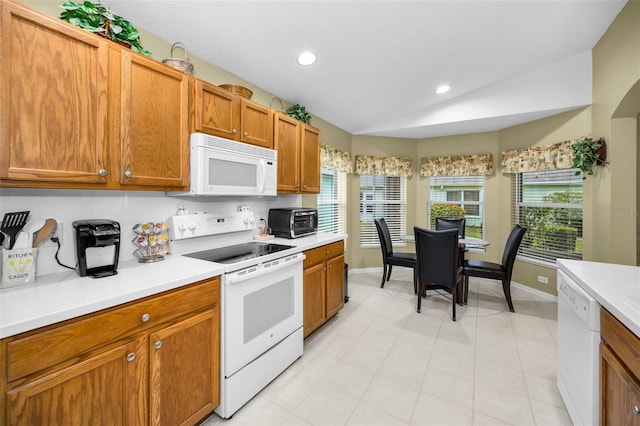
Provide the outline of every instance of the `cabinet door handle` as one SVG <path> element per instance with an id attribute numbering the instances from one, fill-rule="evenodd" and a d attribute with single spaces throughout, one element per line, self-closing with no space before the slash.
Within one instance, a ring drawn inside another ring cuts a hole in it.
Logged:
<path id="1" fill-rule="evenodd" d="M 248 137 L 249 135 L 249 133 L 248 132 L 244 132 L 243 136 L 244 134 L 244 137 Z"/>
<path id="2" fill-rule="evenodd" d="M 98 171 L 98 175 L 102 177 L 105 177 L 107 174 L 107 170 L 105 169 L 101 169 Z"/>
<path id="3" fill-rule="evenodd" d="M 150 317 L 151 316 L 147 313 L 146 313 L 142 315 L 141 320 L 142 322 L 146 322 L 149 321 Z"/>
<path id="4" fill-rule="evenodd" d="M 637 416 L 640 415 L 640 407 L 637 405 L 633 405 L 632 410 L 633 410 L 633 414 Z"/>
<path id="5" fill-rule="evenodd" d="M 237 135 L 237 129 L 233 128 L 235 129 L 232 129 L 231 133 L 235 135 L 236 133 Z"/>
<path id="6" fill-rule="evenodd" d="M 157 350 L 159 350 L 163 345 L 162 341 L 158 340 L 160 341 L 158 341 L 154 344 L 154 348 Z"/>
<path id="7" fill-rule="evenodd" d="M 323 271 L 326 271 L 326 267 L 325 268 L 324 266 Z"/>
<path id="8" fill-rule="evenodd" d="M 303 184 L 303 188 L 306 189 L 307 187 L 307 185 L 305 184 Z"/>
<path id="9" fill-rule="evenodd" d="M 131 352 L 133 353 L 129 353 L 126 358 L 128 362 L 132 362 L 136 357 L 135 353 Z"/>
<path id="10" fill-rule="evenodd" d="M 127 178 L 131 178 L 132 176 L 132 172 L 130 170 L 126 170 L 128 171 L 125 171 L 124 176 Z"/>

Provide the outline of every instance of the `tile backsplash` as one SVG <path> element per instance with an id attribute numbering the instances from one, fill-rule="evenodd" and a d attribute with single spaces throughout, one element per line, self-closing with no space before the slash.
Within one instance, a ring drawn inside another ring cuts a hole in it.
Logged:
<path id="1" fill-rule="evenodd" d="M 165 192 L 149 191 L 108 191 L 29 189 L 0 188 L 0 217 L 9 212 L 28 210 L 31 212 L 31 220 L 53 218 L 61 224 L 60 247 L 59 260 L 70 267 L 76 265 L 73 230 L 71 224 L 74 220 L 85 219 L 111 219 L 119 222 L 122 230 L 120 253 L 120 261 L 132 260 L 135 247 L 131 241 L 134 237 L 133 226 L 137 223 L 166 221 L 168 217 L 176 214 L 179 205 L 191 212 L 226 213 L 235 211 L 239 205 L 248 205 L 254 212 L 257 221 L 261 218 L 267 219 L 269 209 L 277 207 L 301 207 L 301 195 L 282 195 L 275 197 L 207 197 L 199 198 L 167 196 Z M 66 271 L 54 261 L 54 257 L 57 247 L 49 241 L 40 247 L 37 262 L 37 276 Z M 211 240 L 196 239 L 200 242 L 176 242 L 172 248 L 172 252 L 179 253 L 190 247 L 199 247 Z M 233 235 L 225 235 L 213 240 L 217 244 L 232 239 Z"/>

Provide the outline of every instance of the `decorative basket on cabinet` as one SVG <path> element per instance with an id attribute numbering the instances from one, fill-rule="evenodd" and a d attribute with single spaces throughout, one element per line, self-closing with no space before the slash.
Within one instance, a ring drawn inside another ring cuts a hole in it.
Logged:
<path id="1" fill-rule="evenodd" d="M 187 57 L 187 52 L 185 46 L 180 42 L 176 42 L 171 46 L 170 53 L 170 58 L 162 60 L 163 63 L 184 72 L 189 74 L 193 74 L 194 68 L 193 64 Z M 174 48 L 181 48 L 184 53 L 184 58 L 174 58 Z"/>

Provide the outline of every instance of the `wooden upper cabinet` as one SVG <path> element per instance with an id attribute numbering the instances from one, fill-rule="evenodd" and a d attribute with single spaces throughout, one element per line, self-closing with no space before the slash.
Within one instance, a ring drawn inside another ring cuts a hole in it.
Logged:
<path id="1" fill-rule="evenodd" d="M 240 97 L 240 141 L 266 148 L 273 149 L 273 112 L 269 108 Z"/>
<path id="2" fill-rule="evenodd" d="M 301 124 L 301 164 L 300 168 L 301 178 L 301 191 L 307 193 L 320 193 L 320 134 L 319 130 L 310 126 L 305 124 Z"/>
<path id="3" fill-rule="evenodd" d="M 87 32 L 77 30 L 62 21 L 41 14 L 29 8 L 14 3 L 1 1 L 0 6 L 0 89 L 0 179 L 16 181 L 41 181 L 91 184 L 106 182 L 105 172 L 108 168 L 106 135 L 108 70 L 108 43 Z"/>
<path id="4" fill-rule="evenodd" d="M 298 121 L 286 115 L 277 112 L 274 117 L 274 148 L 278 154 L 278 174 L 277 178 L 278 182 L 277 188 L 278 192 L 298 192 L 300 188 L 300 163 L 299 159 L 300 155 L 300 135 Z"/>
<path id="5" fill-rule="evenodd" d="M 119 50 L 121 72 L 120 76 L 119 131 L 115 132 L 121 149 L 119 179 L 120 185 L 135 185 L 174 188 L 185 188 L 188 183 L 189 130 L 188 125 L 188 94 L 189 86 L 188 75 L 150 59 L 126 50 Z"/>
<path id="6" fill-rule="evenodd" d="M 218 136 L 233 140 L 237 139 L 240 119 L 240 115 L 239 102 L 236 96 L 228 91 L 206 82 L 199 79 L 193 78 L 192 80 L 191 101 L 192 108 L 191 115 L 191 131 L 204 133 Z"/>
<path id="7" fill-rule="evenodd" d="M 267 148 L 273 149 L 273 112 L 269 108 L 233 94 L 233 93 L 193 77 L 191 85 L 191 132 L 200 132 Z"/>
<path id="8" fill-rule="evenodd" d="M 320 135 L 319 130 L 281 113 L 275 113 L 274 118 L 274 147 L 278 152 L 278 192 L 289 193 L 320 193 Z"/>

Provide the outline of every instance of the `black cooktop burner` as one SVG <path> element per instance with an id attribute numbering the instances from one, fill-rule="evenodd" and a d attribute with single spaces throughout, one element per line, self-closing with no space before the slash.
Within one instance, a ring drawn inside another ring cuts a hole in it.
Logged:
<path id="1" fill-rule="evenodd" d="M 185 256 L 208 261 L 226 264 L 230 264 L 274 253 L 288 249 L 293 248 L 292 246 L 278 244 L 251 242 L 230 246 L 185 254 Z"/>

